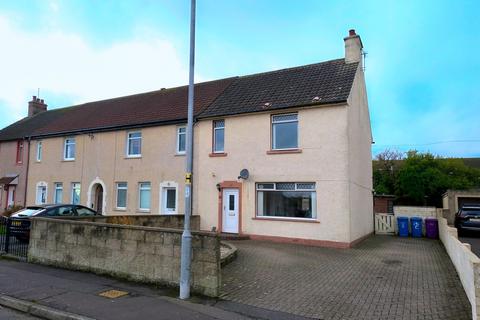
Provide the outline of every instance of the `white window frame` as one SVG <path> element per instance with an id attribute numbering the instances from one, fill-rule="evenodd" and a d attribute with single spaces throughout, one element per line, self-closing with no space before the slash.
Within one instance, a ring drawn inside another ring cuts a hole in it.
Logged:
<path id="1" fill-rule="evenodd" d="M 75 204 L 74 201 L 74 194 L 75 190 L 79 189 L 80 190 L 79 195 L 79 203 L 76 204 L 80 204 L 81 202 L 81 183 L 77 182 L 72 182 L 71 185 L 71 192 L 70 196 L 71 196 L 70 202 L 71 204 Z M 74 187 L 78 185 L 78 188 L 76 188 Z"/>
<path id="2" fill-rule="evenodd" d="M 63 156 L 63 160 L 66 161 L 71 161 L 75 160 L 76 154 L 76 141 L 75 137 L 67 137 L 69 138 L 65 138 L 64 143 Z M 67 157 L 67 146 L 70 146 L 73 145 L 75 149 L 75 151 L 73 157 Z"/>
<path id="3" fill-rule="evenodd" d="M 256 183 L 255 187 L 256 197 L 256 207 L 255 214 L 256 218 L 263 219 L 268 219 L 291 220 L 299 220 L 303 221 L 307 220 L 311 221 L 315 221 L 318 219 L 317 212 L 317 197 L 316 182 L 262 182 L 260 183 Z M 295 191 L 311 192 L 312 206 L 312 217 L 310 218 L 293 217 L 277 216 L 263 215 L 259 215 L 258 208 L 259 202 L 261 198 L 258 193 L 264 191 L 271 191 L 275 192 L 290 191 L 296 192 Z M 294 189 L 290 190 L 277 189 L 277 183 L 291 183 L 295 184 Z M 313 184 L 313 188 L 299 188 L 299 185 L 303 184 Z M 260 187 L 266 185 L 272 185 L 271 188 Z"/>
<path id="4" fill-rule="evenodd" d="M 117 182 L 116 185 L 116 209 L 119 210 L 126 210 L 128 205 L 128 183 L 126 182 Z M 119 190 L 124 190 L 126 191 L 125 196 L 125 207 L 122 207 L 118 206 L 118 202 L 119 196 L 118 198 L 119 192 Z M 125 184 L 125 186 L 120 186 L 120 184 Z"/>
<path id="5" fill-rule="evenodd" d="M 176 153 L 182 155 L 183 155 L 186 153 L 187 141 L 186 142 L 187 137 L 186 133 L 187 129 L 188 128 L 184 125 L 180 126 L 178 126 L 176 132 Z M 182 134 L 185 138 L 185 150 L 180 150 L 180 137 Z M 184 132 L 180 132 L 181 129 L 185 129 L 185 131 Z"/>
<path id="6" fill-rule="evenodd" d="M 54 185 L 54 198 L 53 202 L 56 204 L 62 204 L 63 202 L 63 183 L 59 182 L 55 182 Z M 57 191 L 58 191 L 61 190 L 61 197 L 59 200 L 57 197 Z"/>
<path id="7" fill-rule="evenodd" d="M 152 199 L 152 187 L 151 182 L 145 181 L 143 182 L 139 182 L 138 187 L 138 207 L 139 211 L 145 212 L 149 212 L 151 211 Z M 146 191 L 147 189 L 150 193 L 150 207 L 148 208 L 142 208 L 141 205 L 141 191 Z M 144 187 L 142 189 L 142 184 L 149 184 L 149 186 L 148 188 Z"/>
<path id="8" fill-rule="evenodd" d="M 224 119 L 220 119 L 218 120 L 214 120 L 213 123 L 213 147 L 212 149 L 213 153 L 224 153 L 225 151 L 225 121 Z M 216 140 L 216 131 L 218 130 L 223 130 L 223 133 L 224 145 L 222 150 L 217 150 L 216 145 L 217 141 Z M 223 121 L 223 126 L 221 127 L 216 127 L 216 123 L 222 121 Z"/>
<path id="9" fill-rule="evenodd" d="M 138 158 L 142 157 L 142 152 L 143 136 L 141 131 L 129 131 L 131 132 L 127 132 L 126 141 L 126 157 L 129 158 Z M 130 142 L 133 140 L 138 140 L 136 139 L 140 140 L 140 153 L 138 154 L 130 154 Z M 138 134 L 136 133 L 140 134 L 140 137 L 129 137 L 133 134 Z"/>
<path id="10" fill-rule="evenodd" d="M 284 114 L 273 114 L 271 117 L 271 150 L 297 150 L 299 147 L 299 124 L 298 113 L 288 113 Z M 297 124 L 297 145 L 296 147 L 286 148 L 276 148 L 276 132 L 274 129 L 274 124 L 288 123 L 292 123 L 294 122 L 298 123 Z M 274 118 L 278 116 L 292 116 L 290 115 L 294 115 L 296 116 L 296 120 L 286 120 L 274 121 Z"/>
<path id="11" fill-rule="evenodd" d="M 42 161 L 43 145 L 42 141 L 37 141 L 36 154 L 36 160 L 37 162 L 41 162 Z"/>
<path id="12" fill-rule="evenodd" d="M 160 184 L 160 192 L 159 196 L 160 202 L 159 209 L 160 207 L 160 214 L 168 215 L 173 214 L 178 214 L 178 195 L 179 197 L 178 188 L 178 183 L 173 181 L 165 181 Z M 166 206 L 167 204 L 167 190 L 171 189 L 169 190 L 174 189 L 176 193 L 175 194 L 175 210 L 167 210 Z"/>
<path id="13" fill-rule="evenodd" d="M 43 182 L 38 182 L 36 185 L 35 199 L 35 203 L 38 205 L 42 205 L 47 203 L 48 201 L 48 185 L 47 183 L 42 181 Z M 39 188 L 45 188 L 45 194 L 44 198 L 45 202 L 39 201 Z"/>

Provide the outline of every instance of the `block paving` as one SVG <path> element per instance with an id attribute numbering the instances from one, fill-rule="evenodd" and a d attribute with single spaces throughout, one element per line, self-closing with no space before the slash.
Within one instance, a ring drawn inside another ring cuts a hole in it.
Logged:
<path id="1" fill-rule="evenodd" d="M 228 300 L 262 308 L 289 313 L 309 318 L 330 320 L 343 319 L 449 319 L 462 320 L 471 319 L 471 308 L 454 267 L 440 241 L 436 240 L 377 236 L 369 238 L 353 249 L 340 249 L 324 248 L 256 241 L 231 241 L 238 249 L 238 258 L 222 270 L 222 298 Z"/>

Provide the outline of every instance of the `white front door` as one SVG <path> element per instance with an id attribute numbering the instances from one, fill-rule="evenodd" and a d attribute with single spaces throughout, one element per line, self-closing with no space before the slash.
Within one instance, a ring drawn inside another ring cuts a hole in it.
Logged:
<path id="1" fill-rule="evenodd" d="M 8 192 L 7 207 L 13 206 L 14 204 L 14 199 L 15 187 L 13 186 L 9 186 L 8 188 Z"/>
<path id="2" fill-rule="evenodd" d="M 239 233 L 239 193 L 238 189 L 223 189 L 223 207 L 222 228 L 222 232 L 231 233 Z"/>

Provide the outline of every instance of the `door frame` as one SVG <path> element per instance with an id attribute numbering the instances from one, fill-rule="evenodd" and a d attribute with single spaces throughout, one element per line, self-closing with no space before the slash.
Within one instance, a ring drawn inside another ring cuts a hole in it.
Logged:
<path id="1" fill-rule="evenodd" d="M 238 191 L 238 235 L 243 234 L 242 229 L 242 183 L 235 181 L 223 181 L 217 185 L 218 189 L 218 219 L 217 232 L 222 234 L 223 230 L 223 193 L 224 189 L 237 189 Z"/>

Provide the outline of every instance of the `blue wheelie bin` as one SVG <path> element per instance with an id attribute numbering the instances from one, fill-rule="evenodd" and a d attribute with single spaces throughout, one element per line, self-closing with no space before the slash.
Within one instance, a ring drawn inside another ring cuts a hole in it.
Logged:
<path id="1" fill-rule="evenodd" d="M 410 219 L 411 225 L 412 237 L 422 237 L 423 233 L 423 221 L 421 217 L 411 217 Z"/>
<path id="2" fill-rule="evenodd" d="M 409 233 L 409 228 L 408 221 L 409 221 L 408 217 L 399 216 L 397 219 L 398 233 L 400 237 L 408 237 Z"/>

